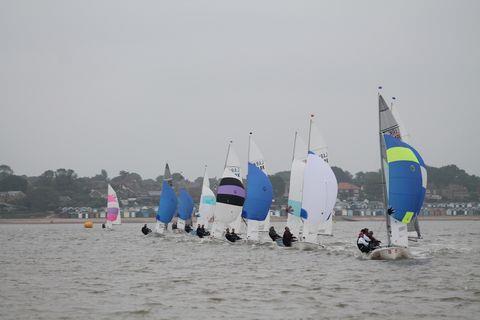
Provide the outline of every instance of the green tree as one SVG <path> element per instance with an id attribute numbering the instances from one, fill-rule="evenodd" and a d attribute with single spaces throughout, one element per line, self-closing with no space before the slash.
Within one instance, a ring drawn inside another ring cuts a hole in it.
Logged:
<path id="1" fill-rule="evenodd" d="M 7 176 L 12 175 L 13 175 L 14 172 L 13 171 L 8 165 L 3 164 L 1 165 L 0 166 L 0 179 L 1 179 Z"/>
<path id="2" fill-rule="evenodd" d="M 345 171 L 338 167 L 333 166 L 331 167 L 336 177 L 338 182 L 345 182 L 352 183 L 353 181 L 353 176 L 350 172 L 345 170 Z"/>
<path id="3" fill-rule="evenodd" d="M 53 210 L 58 207 L 59 203 L 59 193 L 54 189 L 50 187 L 39 187 L 32 190 L 27 193 L 28 202 L 31 210 L 36 211 L 36 210 L 40 211 Z"/>
<path id="4" fill-rule="evenodd" d="M 28 185 L 28 183 L 26 179 L 20 176 L 14 175 L 9 175 L 0 180 L 0 191 L 19 191 L 26 192 Z"/>

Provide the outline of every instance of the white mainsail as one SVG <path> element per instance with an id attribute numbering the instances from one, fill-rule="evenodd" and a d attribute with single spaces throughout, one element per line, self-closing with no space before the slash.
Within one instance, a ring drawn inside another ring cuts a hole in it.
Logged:
<path id="1" fill-rule="evenodd" d="M 205 228 L 209 228 L 210 221 L 213 217 L 214 210 L 216 201 L 215 196 L 212 190 L 211 190 L 206 166 L 203 179 L 202 191 L 200 199 L 199 210 L 199 216 L 198 223 L 205 226 Z"/>
<path id="2" fill-rule="evenodd" d="M 295 135 L 293 156 L 290 174 L 289 192 L 288 199 L 288 206 L 287 225 L 289 228 L 291 233 L 299 239 L 302 231 L 303 223 L 301 216 L 304 171 L 306 162 L 307 150 L 306 144 L 296 132 Z"/>

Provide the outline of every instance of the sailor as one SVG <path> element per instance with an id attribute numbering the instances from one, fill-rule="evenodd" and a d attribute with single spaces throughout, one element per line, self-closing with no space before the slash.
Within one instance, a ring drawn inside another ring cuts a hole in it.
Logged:
<path id="1" fill-rule="evenodd" d="M 145 224 L 142 228 L 141 230 L 144 235 L 146 235 L 152 232 L 152 230 L 147 227 L 147 224 Z"/>
<path id="2" fill-rule="evenodd" d="M 202 224 L 201 228 L 204 236 L 208 236 L 210 235 L 210 231 L 209 233 L 205 228 L 204 224 Z"/>
<path id="3" fill-rule="evenodd" d="M 364 232 L 368 232 L 366 228 L 364 229 L 362 229 L 358 236 L 357 242 L 357 246 L 360 251 L 365 253 L 369 253 L 372 249 L 370 246 L 369 241 L 365 240 L 370 238 L 364 234 L 366 233 Z"/>
<path id="4" fill-rule="evenodd" d="M 229 241 L 231 242 L 235 242 L 236 240 L 237 239 L 233 238 L 229 230 L 229 228 L 226 228 L 225 234 L 225 238 Z"/>
<path id="5" fill-rule="evenodd" d="M 241 240 L 241 236 L 240 238 L 235 232 L 235 230 L 233 227 L 231 232 L 232 233 L 230 233 L 232 237 L 235 241 L 240 240 Z"/>
<path id="6" fill-rule="evenodd" d="M 381 241 L 376 239 L 373 235 L 373 231 L 369 231 L 367 235 L 370 240 L 370 242 L 369 244 L 372 249 L 374 249 L 380 246 Z"/>
<path id="7" fill-rule="evenodd" d="M 285 230 L 282 239 L 282 241 L 285 247 L 291 247 L 292 243 L 292 242 L 296 241 L 296 239 L 290 231 L 288 227 L 285 227 Z"/>
<path id="8" fill-rule="evenodd" d="M 201 226 L 200 225 L 199 223 L 197 226 L 196 233 L 196 234 L 199 238 L 203 238 L 205 235 L 203 230 Z"/>
<path id="9" fill-rule="evenodd" d="M 189 225 L 191 224 L 186 224 L 185 227 L 185 231 L 186 233 L 190 233 L 192 230 L 191 226 Z"/>
<path id="10" fill-rule="evenodd" d="M 277 234 L 277 233 L 273 226 L 272 225 L 269 229 L 269 235 L 272 240 L 272 241 L 276 241 L 276 240 L 281 238 L 281 236 Z"/>
<path id="11" fill-rule="evenodd" d="M 102 229 L 105 229 L 106 227 L 105 223 L 102 223 Z"/>
<path id="12" fill-rule="evenodd" d="M 174 222 L 172 224 L 172 230 L 173 230 L 177 229 L 177 224 L 178 223 Z"/>

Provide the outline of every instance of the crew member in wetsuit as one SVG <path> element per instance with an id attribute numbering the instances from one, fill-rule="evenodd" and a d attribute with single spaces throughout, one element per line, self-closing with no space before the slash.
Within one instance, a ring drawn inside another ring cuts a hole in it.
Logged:
<path id="1" fill-rule="evenodd" d="M 285 230 L 282 239 L 282 241 L 285 247 L 291 247 L 292 243 L 292 242 L 296 241 L 296 237 L 294 237 L 292 233 L 290 231 L 288 227 L 285 227 Z"/>
<path id="2" fill-rule="evenodd" d="M 185 231 L 186 233 L 190 233 L 192 230 L 191 226 L 189 225 L 191 224 L 186 224 L 185 227 Z"/>
<path id="3" fill-rule="evenodd" d="M 201 226 L 199 225 L 201 224 L 198 224 L 196 232 L 196 234 L 199 238 L 203 238 L 205 235 L 203 230 Z"/>
<path id="4" fill-rule="evenodd" d="M 172 225 L 172 230 L 178 229 L 177 228 L 177 222 L 173 222 Z"/>
<path id="5" fill-rule="evenodd" d="M 105 223 L 102 223 L 102 229 L 105 229 L 106 227 Z"/>
<path id="6" fill-rule="evenodd" d="M 275 241 L 281 238 L 280 234 L 279 236 L 272 225 L 269 229 L 269 235 L 273 242 L 274 241 Z"/>
<path id="7" fill-rule="evenodd" d="M 231 242 L 235 242 L 236 240 L 233 236 L 232 238 L 231 232 L 230 234 L 229 228 L 226 228 L 225 234 L 225 238 L 229 241 Z"/>
<path id="8" fill-rule="evenodd" d="M 232 233 L 230 233 L 232 237 L 235 241 L 240 240 L 241 240 L 241 236 L 240 238 L 235 232 L 235 230 L 233 227 L 231 232 Z"/>
<path id="9" fill-rule="evenodd" d="M 144 235 L 146 235 L 152 232 L 152 230 L 147 227 L 147 224 L 145 224 L 142 228 L 141 230 Z"/>
<path id="10" fill-rule="evenodd" d="M 370 246 L 369 241 L 366 240 L 369 239 L 368 236 L 365 236 L 365 231 L 366 233 L 368 229 L 362 229 L 359 234 L 357 240 L 357 246 L 360 251 L 364 253 L 368 253 L 372 250 Z"/>
<path id="11" fill-rule="evenodd" d="M 209 236 L 210 234 L 210 232 L 206 230 L 204 224 L 202 224 L 201 228 L 204 236 Z"/>

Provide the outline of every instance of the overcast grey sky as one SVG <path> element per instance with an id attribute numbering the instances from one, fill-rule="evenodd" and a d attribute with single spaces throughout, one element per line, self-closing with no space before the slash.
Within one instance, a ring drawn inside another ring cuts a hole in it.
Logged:
<path id="1" fill-rule="evenodd" d="M 167 159 L 173 171 L 182 171 L 190 178 L 202 175 L 204 164 L 208 164 L 211 176 L 221 175 L 228 139 L 234 139 L 239 157 L 246 165 L 248 134 L 253 129 L 257 143 L 263 152 L 270 172 L 289 169 L 294 130 L 298 129 L 306 138 L 309 113 L 314 113 L 329 145 L 331 163 L 354 172 L 379 168 L 378 143 L 377 85 L 383 85 L 385 97 L 397 96 L 398 109 L 416 147 L 429 165 L 438 166 L 454 163 L 471 173 L 480 174 L 480 141 L 478 134 L 480 75 L 480 1 L 279 1 L 176 0 L 168 1 L 36 1 L 0 0 L 0 163 L 8 164 L 19 174 L 37 175 L 50 168 L 72 168 L 82 175 L 92 175 L 104 168 L 113 176 L 123 169 L 140 173 L 144 178 L 160 175 Z"/>

